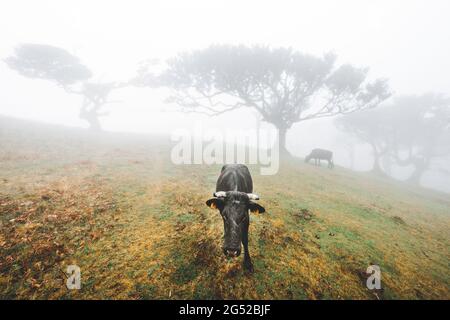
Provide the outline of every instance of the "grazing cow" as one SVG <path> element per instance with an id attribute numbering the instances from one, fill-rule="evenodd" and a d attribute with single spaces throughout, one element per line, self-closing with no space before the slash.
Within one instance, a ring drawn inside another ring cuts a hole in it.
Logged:
<path id="1" fill-rule="evenodd" d="M 315 163 L 316 166 L 320 166 L 320 161 L 323 160 L 327 160 L 328 162 L 328 168 L 330 168 L 330 169 L 334 167 L 333 156 L 333 152 L 329 151 L 330 150 L 321 149 L 315 148 L 317 149 L 313 149 L 309 155 L 305 157 L 305 162 L 307 163 L 312 159 L 314 159 Z"/>
<path id="2" fill-rule="evenodd" d="M 244 249 L 244 259 L 243 263 L 246 271 L 253 272 L 253 267 L 248 248 L 249 211 L 263 213 L 265 209 L 251 200 L 259 200 L 259 196 L 253 193 L 253 182 L 249 170 L 245 165 L 239 164 L 232 165 L 224 165 L 216 184 L 216 192 L 213 194 L 214 198 L 207 200 L 205 204 L 214 209 L 218 209 L 223 219 L 224 227 L 224 232 L 223 253 L 228 257 L 236 257 L 240 255 L 242 242 Z"/>

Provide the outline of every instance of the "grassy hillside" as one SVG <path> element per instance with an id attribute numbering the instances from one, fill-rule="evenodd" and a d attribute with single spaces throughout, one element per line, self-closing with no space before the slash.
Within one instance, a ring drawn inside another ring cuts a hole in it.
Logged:
<path id="1" fill-rule="evenodd" d="M 105 133 L 96 135 L 80 130 L 41 125 L 0 117 L 0 298 L 117 299 L 254 299 L 450 299 L 450 196 L 422 189 L 410 189 L 399 183 L 353 172 L 337 167 L 333 170 L 306 165 L 299 159 L 284 159 L 278 175 L 260 177 L 258 167 L 251 167 L 255 188 L 267 213 L 251 216 L 250 249 L 255 268 L 255 274 L 245 275 L 241 266 L 242 257 L 229 261 L 221 252 L 222 222 L 219 214 L 204 204 L 212 193 L 221 166 L 175 166 L 169 161 L 170 144 L 168 138 L 139 135 Z M 65 288 L 65 268 L 72 263 L 81 267 L 83 289 L 70 291 Z M 365 269 L 372 264 L 380 265 L 382 274 L 382 291 L 369 291 L 365 285 Z"/>

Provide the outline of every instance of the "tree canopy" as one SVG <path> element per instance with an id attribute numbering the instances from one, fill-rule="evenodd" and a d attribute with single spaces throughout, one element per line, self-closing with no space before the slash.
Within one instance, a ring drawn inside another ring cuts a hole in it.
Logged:
<path id="1" fill-rule="evenodd" d="M 22 44 L 15 48 L 13 55 L 5 59 L 9 67 L 15 70 L 22 75 L 29 78 L 33 78 L 49 80 L 54 82 L 61 86 L 65 87 L 72 84 L 89 79 L 92 75 L 91 71 L 81 63 L 79 59 L 62 48 L 41 44 Z"/>
<path id="2" fill-rule="evenodd" d="M 169 61 L 167 70 L 160 77 L 162 83 L 173 89 L 171 101 L 176 102 L 184 112 L 196 112 L 211 115 L 217 115 L 243 107 L 255 108 L 261 115 L 262 120 L 271 123 L 280 131 L 280 148 L 284 149 L 286 132 L 293 124 L 301 121 L 350 113 L 359 110 L 375 107 L 390 95 L 386 80 L 382 79 L 367 82 L 367 68 L 357 68 L 347 64 L 336 66 L 336 55 L 326 54 L 320 57 L 302 53 L 288 48 L 273 48 L 262 46 L 242 46 L 219 45 L 200 50 L 181 54 Z"/>

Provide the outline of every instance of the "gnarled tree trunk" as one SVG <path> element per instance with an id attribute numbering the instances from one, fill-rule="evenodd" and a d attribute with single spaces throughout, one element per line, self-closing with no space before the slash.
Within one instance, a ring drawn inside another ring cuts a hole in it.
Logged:
<path id="1" fill-rule="evenodd" d="M 429 166 L 429 160 L 425 158 L 421 159 L 417 158 L 418 159 L 414 159 L 410 162 L 412 162 L 415 168 L 414 172 L 411 175 L 407 180 L 408 183 L 418 186 L 421 184 L 421 180 L 423 175 L 428 168 Z"/>
<path id="2" fill-rule="evenodd" d="M 97 131 L 97 132 L 102 130 L 101 125 L 99 119 L 98 110 L 100 106 L 96 106 L 92 108 L 88 109 L 86 105 L 83 105 L 82 109 L 80 111 L 79 117 L 84 120 L 88 122 L 89 126 L 89 129 L 93 131 Z"/>
<path id="3" fill-rule="evenodd" d="M 279 127 L 277 127 L 279 136 L 279 150 L 281 155 L 290 155 L 290 154 L 286 147 L 286 140 L 287 128 Z"/>
<path id="4" fill-rule="evenodd" d="M 372 147 L 372 151 L 374 159 L 374 161 L 373 166 L 371 171 L 376 174 L 381 176 L 385 176 L 385 174 L 382 168 L 380 163 L 381 157 L 383 153 L 379 151 L 377 147 L 374 143 L 370 143 L 371 147 Z"/>

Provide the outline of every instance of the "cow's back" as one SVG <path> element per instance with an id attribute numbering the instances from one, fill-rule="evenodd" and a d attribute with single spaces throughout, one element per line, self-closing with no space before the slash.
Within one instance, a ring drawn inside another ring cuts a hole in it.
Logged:
<path id="1" fill-rule="evenodd" d="M 216 191 L 238 191 L 248 193 L 253 193 L 253 185 L 251 175 L 246 165 L 240 164 L 230 164 L 223 166 L 219 177 L 217 181 L 216 187 Z"/>
<path id="2" fill-rule="evenodd" d="M 333 155 L 332 151 L 327 150 L 323 149 L 318 149 L 318 148 L 312 150 L 312 158 L 326 159 L 330 159 L 334 156 Z"/>

